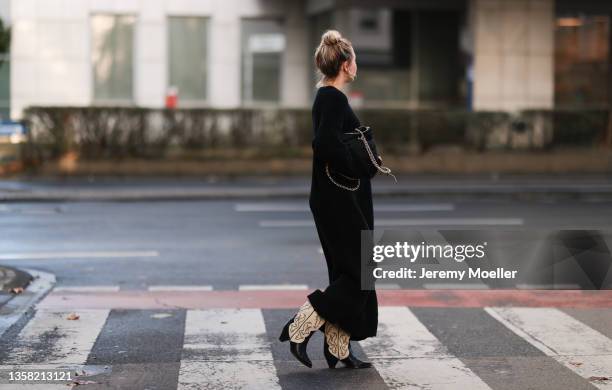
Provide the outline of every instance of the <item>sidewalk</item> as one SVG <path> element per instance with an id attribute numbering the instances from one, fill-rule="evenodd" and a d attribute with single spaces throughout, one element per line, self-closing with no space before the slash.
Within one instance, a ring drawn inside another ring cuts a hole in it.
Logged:
<path id="1" fill-rule="evenodd" d="M 148 200 L 180 200 L 291 197 L 309 197 L 311 176 L 253 176 L 236 178 L 211 176 L 181 178 L 155 177 L 151 178 L 131 177 L 49 178 L 22 178 L 0 180 L 0 202 L 47 201 L 113 201 Z M 495 197 L 526 198 L 550 198 L 597 199 L 612 200 L 612 175 L 572 175 L 407 175 L 397 176 L 397 183 L 390 177 L 382 175 L 376 176 L 372 181 L 374 196 L 443 197 L 478 198 Z M 0 212 L 4 209 L 0 203 Z"/>
<path id="2" fill-rule="evenodd" d="M 32 275 L 25 271 L 16 268 L 0 265 L 0 308 L 17 294 L 11 292 L 12 289 L 17 288 L 21 288 L 25 289 L 33 279 Z"/>
<path id="3" fill-rule="evenodd" d="M 6 332 L 29 311 L 31 311 L 36 303 L 40 301 L 45 295 L 49 293 L 55 284 L 55 275 L 50 273 L 32 269 L 21 269 L 0 265 L 0 337 Z M 23 288 L 22 292 L 16 293 L 10 291 L 14 288 Z"/>
<path id="4" fill-rule="evenodd" d="M 12 267 L 0 265 L 0 291 L 8 293 L 12 288 L 18 288 L 16 287 L 26 288 L 27 286 L 33 278 L 29 273 L 23 270 Z"/>

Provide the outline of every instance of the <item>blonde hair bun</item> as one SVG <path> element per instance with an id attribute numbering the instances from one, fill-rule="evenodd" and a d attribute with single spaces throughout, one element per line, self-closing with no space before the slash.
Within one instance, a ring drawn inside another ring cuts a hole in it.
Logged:
<path id="1" fill-rule="evenodd" d="M 321 41 L 314 54 L 314 61 L 316 66 L 317 72 L 321 77 L 316 85 L 322 86 L 324 81 L 334 79 L 339 73 L 343 62 L 350 60 L 355 56 L 351 42 L 337 31 L 332 29 L 324 32 L 321 37 Z"/>
<path id="2" fill-rule="evenodd" d="M 342 38 L 341 34 L 336 30 L 327 30 L 322 36 L 321 40 L 323 44 L 331 46 L 337 44 Z"/>

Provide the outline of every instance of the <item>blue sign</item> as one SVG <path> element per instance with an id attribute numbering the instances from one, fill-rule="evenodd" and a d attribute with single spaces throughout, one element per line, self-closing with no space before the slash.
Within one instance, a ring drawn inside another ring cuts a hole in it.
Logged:
<path id="1" fill-rule="evenodd" d="M 26 127 L 22 123 L 13 121 L 0 121 L 0 136 L 25 135 L 27 131 Z"/>

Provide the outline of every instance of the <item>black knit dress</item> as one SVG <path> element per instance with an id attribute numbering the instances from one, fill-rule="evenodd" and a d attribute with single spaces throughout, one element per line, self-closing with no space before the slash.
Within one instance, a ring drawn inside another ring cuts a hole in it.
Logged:
<path id="1" fill-rule="evenodd" d="M 318 89 L 312 108 L 312 118 L 314 127 L 312 177 L 309 203 L 328 268 L 329 286 L 323 291 L 317 289 L 307 296 L 316 312 L 326 320 L 337 324 L 350 335 L 350 340 L 362 340 L 376 335 L 378 322 L 378 304 L 375 290 L 361 290 L 360 280 L 361 256 L 360 234 L 362 229 L 374 229 L 371 184 L 369 178 L 362 178 L 358 190 L 350 191 L 339 187 L 330 181 L 325 171 L 325 162 L 329 163 L 330 168 L 347 174 L 353 171 L 353 164 L 350 156 L 339 138 L 339 133 L 352 131 L 361 124 L 350 106 L 346 94 L 332 86 L 323 86 Z M 353 188 L 356 182 L 331 172 L 335 181 Z M 324 326 L 318 330 L 324 331 Z"/>

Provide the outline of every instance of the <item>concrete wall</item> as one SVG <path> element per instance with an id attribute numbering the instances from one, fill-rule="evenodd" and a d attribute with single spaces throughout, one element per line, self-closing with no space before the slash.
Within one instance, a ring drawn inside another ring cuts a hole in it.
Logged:
<path id="1" fill-rule="evenodd" d="M 21 118 L 23 108 L 32 105 L 91 105 L 92 99 L 91 33 L 89 15 L 99 12 L 136 15 L 134 77 L 134 99 L 137 106 L 156 108 L 163 106 L 167 85 L 166 36 L 166 17 L 173 15 L 193 15 L 210 17 L 210 30 L 208 92 L 210 106 L 222 108 L 241 106 L 240 89 L 240 17 L 283 16 L 286 21 L 287 50 L 283 59 L 281 106 L 304 106 L 308 104 L 308 87 L 307 38 L 303 15 L 304 2 L 300 1 L 262 0 L 90 0 L 11 0 L 10 17 L 13 25 L 11 95 L 11 116 Z"/>
<path id="2" fill-rule="evenodd" d="M 554 104 L 554 0 L 470 0 L 470 16 L 474 41 L 474 110 L 517 110 L 529 108 L 552 108 Z"/>
<path id="3" fill-rule="evenodd" d="M 8 4 L 9 18 L 13 24 L 11 88 L 11 116 L 19 118 L 24 107 L 31 105 L 90 105 L 92 101 L 92 78 L 90 14 L 99 12 L 137 15 L 135 43 L 134 101 L 137 106 L 162 108 L 167 87 L 166 28 L 167 15 L 193 15 L 210 17 L 208 93 L 210 107 L 233 108 L 241 105 L 240 38 L 240 18 L 247 17 L 281 16 L 285 19 L 287 45 L 281 69 L 281 107 L 310 107 L 312 56 L 308 49 L 308 28 L 306 14 L 334 8 L 336 29 L 350 33 L 349 6 L 372 6 L 371 2 L 363 0 L 127 0 L 0 0 L 1 4 Z M 526 108 L 552 108 L 554 103 L 553 66 L 554 44 L 554 0 L 469 0 L 470 25 L 474 43 L 474 109 L 479 110 L 514 110 Z M 464 3 L 454 0 L 392 0 L 386 0 L 375 5 L 408 8 L 460 5 Z"/>
<path id="4" fill-rule="evenodd" d="M 2 18 L 5 24 L 5 25 L 9 23 L 10 19 L 10 0 L 0 0 L 0 18 Z"/>

